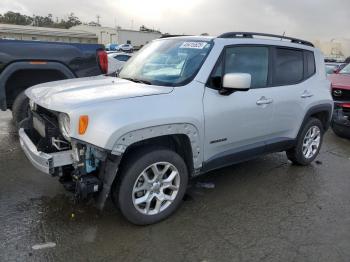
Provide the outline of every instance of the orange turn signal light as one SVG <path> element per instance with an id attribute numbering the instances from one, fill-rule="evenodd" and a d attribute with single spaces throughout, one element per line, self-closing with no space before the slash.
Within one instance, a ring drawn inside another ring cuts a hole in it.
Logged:
<path id="1" fill-rule="evenodd" d="M 78 130 L 80 135 L 86 134 L 85 133 L 88 127 L 89 119 L 88 115 L 83 115 L 79 117 L 79 130 Z"/>
<path id="2" fill-rule="evenodd" d="M 30 61 L 29 63 L 33 65 L 43 65 L 48 63 L 44 61 L 43 61 Z"/>

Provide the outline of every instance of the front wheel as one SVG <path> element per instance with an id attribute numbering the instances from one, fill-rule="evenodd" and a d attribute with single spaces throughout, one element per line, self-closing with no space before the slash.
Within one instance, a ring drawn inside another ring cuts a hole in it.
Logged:
<path id="1" fill-rule="evenodd" d="M 310 118 L 304 126 L 301 131 L 298 137 L 296 146 L 286 152 L 289 160 L 298 165 L 309 165 L 316 158 L 319 153 L 323 139 L 324 132 L 322 122 L 318 119 L 314 118 Z"/>
<path id="2" fill-rule="evenodd" d="M 131 222 L 138 225 L 144 225 L 156 223 L 170 216 L 180 205 L 186 191 L 188 180 L 188 173 L 186 165 L 183 159 L 175 152 L 171 150 L 163 148 L 154 148 L 141 150 L 127 158 L 121 169 L 119 182 L 115 184 L 112 196 L 115 203 L 117 203 L 123 215 Z"/>

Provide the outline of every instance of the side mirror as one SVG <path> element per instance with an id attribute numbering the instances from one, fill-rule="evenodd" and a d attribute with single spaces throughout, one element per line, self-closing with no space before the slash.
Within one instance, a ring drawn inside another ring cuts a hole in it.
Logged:
<path id="1" fill-rule="evenodd" d="M 228 73 L 224 75 L 223 80 L 223 88 L 230 89 L 232 89 L 232 91 L 247 91 L 250 89 L 251 85 L 251 75 L 247 73 Z"/>

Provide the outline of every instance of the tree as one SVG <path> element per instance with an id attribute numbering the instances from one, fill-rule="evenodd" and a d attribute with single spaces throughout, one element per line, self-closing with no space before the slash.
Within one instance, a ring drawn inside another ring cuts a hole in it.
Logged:
<path id="1" fill-rule="evenodd" d="M 73 14 L 75 13 L 70 13 L 68 16 L 68 20 L 66 21 L 62 19 L 60 23 L 64 29 L 65 28 L 68 29 L 74 26 L 80 25 L 83 23 L 79 20 L 80 19 Z"/>
<path id="2" fill-rule="evenodd" d="M 49 15 L 45 17 L 41 16 L 34 16 L 33 26 L 34 24 L 34 26 L 43 27 L 53 27 L 54 23 L 54 22 L 52 18 L 52 14 L 49 14 Z"/>
<path id="3" fill-rule="evenodd" d="M 46 15 L 48 16 L 39 16 L 33 15 L 33 17 L 9 11 L 9 12 L 6 13 L 2 15 L 0 13 L 0 23 L 12 24 L 19 25 L 31 25 L 41 27 L 47 27 L 58 28 L 69 29 L 70 27 L 82 24 L 78 17 L 76 17 L 73 12 L 69 14 L 67 19 L 61 19 L 61 21 L 56 20 L 56 23 L 53 19 L 53 15 L 51 14 Z"/>
<path id="4" fill-rule="evenodd" d="M 33 22 L 33 18 L 29 16 L 23 15 L 19 13 L 15 13 L 15 12 L 10 11 L 1 16 L 0 14 L 0 23 L 14 24 L 19 25 L 29 25 Z"/>
<path id="5" fill-rule="evenodd" d="M 345 63 L 349 64 L 350 62 L 350 57 L 348 57 L 345 59 Z"/>

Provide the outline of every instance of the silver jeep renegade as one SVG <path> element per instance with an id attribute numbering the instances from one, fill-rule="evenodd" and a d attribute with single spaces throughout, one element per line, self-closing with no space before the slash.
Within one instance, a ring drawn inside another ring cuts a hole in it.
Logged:
<path id="1" fill-rule="evenodd" d="M 326 78 L 323 55 L 311 43 L 298 39 L 267 34 L 238 32 L 224 34 L 218 37 L 179 37 L 156 40 L 146 46 L 128 61 L 116 77 L 103 76 L 61 81 L 37 85 L 27 90 L 26 94 L 30 100 L 31 113 L 29 118 L 23 121 L 19 133 L 21 145 L 25 154 L 34 166 L 43 172 L 58 177 L 59 181 L 79 198 L 94 197 L 98 208 L 102 208 L 109 194 L 127 219 L 133 223 L 141 225 L 156 223 L 172 214 L 180 206 L 190 178 L 212 170 L 250 159 L 263 154 L 285 151 L 289 161 L 299 165 L 308 165 L 315 159 L 320 150 L 324 133 L 328 129 L 333 108 L 329 82 Z"/>

